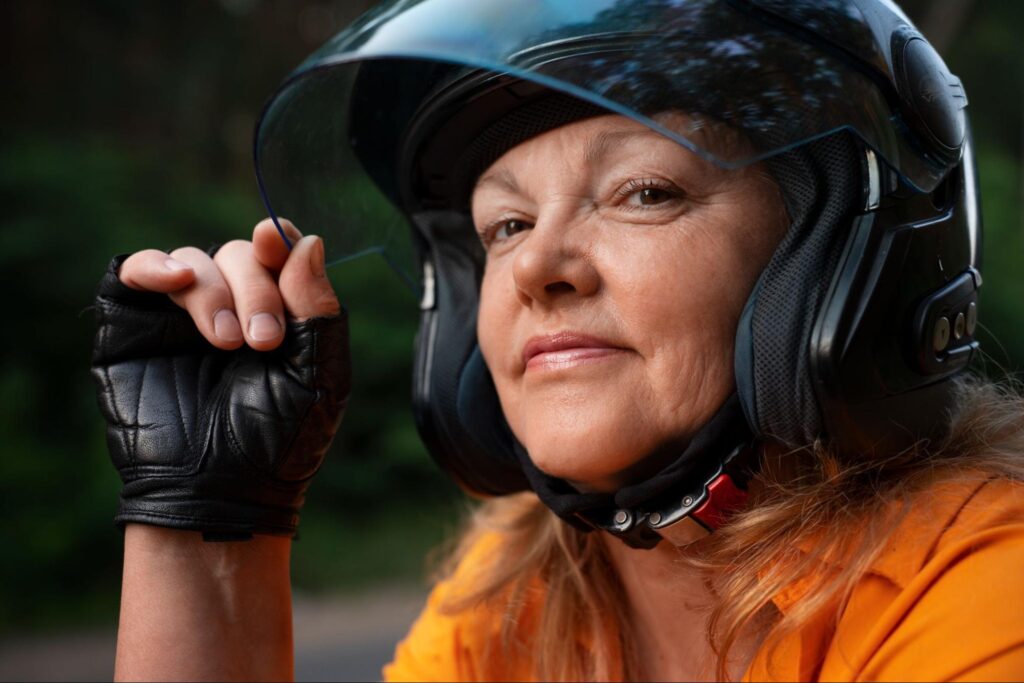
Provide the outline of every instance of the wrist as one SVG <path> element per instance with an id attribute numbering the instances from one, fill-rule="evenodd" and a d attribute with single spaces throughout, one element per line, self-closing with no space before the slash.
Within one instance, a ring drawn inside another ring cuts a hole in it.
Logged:
<path id="1" fill-rule="evenodd" d="M 126 585 L 150 585 L 153 580 L 172 588 L 174 593 L 190 597 L 198 611 L 205 612 L 215 619 L 244 622 L 248 614 L 278 607 L 262 604 L 282 595 L 290 596 L 290 560 L 291 538 L 257 535 L 246 541 L 205 542 L 201 533 L 140 524 L 128 524 L 125 530 L 124 580 Z"/>
<path id="2" fill-rule="evenodd" d="M 198 570 L 206 568 L 221 576 L 237 576 L 260 568 L 287 567 L 290 557 L 291 537 L 254 534 L 250 539 L 234 541 L 205 541 L 201 532 L 175 529 L 145 524 L 128 523 L 125 527 L 126 556 L 129 548 L 140 559 L 174 564 L 184 563 Z"/>
<path id="3" fill-rule="evenodd" d="M 289 574 L 290 538 L 258 535 L 247 541 L 204 542 L 201 533 L 131 523 L 125 529 L 124 577 L 117 671 L 119 678 L 175 677 L 283 679 L 291 676 L 291 603 Z"/>

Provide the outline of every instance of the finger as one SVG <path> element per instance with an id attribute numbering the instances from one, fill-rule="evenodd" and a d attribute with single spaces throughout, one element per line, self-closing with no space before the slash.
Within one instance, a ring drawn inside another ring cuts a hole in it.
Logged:
<path id="1" fill-rule="evenodd" d="M 303 238 L 296 244 L 280 275 L 278 283 L 285 308 L 290 316 L 299 321 L 314 317 L 337 315 L 340 311 L 340 305 L 330 282 L 325 273 L 323 241 L 318 237 L 310 235 Z"/>
<path id="2" fill-rule="evenodd" d="M 252 242 L 257 261 L 270 271 L 277 272 L 281 270 L 288 258 L 290 251 L 272 219 L 268 218 L 255 225 Z M 282 227 L 293 247 L 302 237 L 301 233 L 289 220 L 278 218 Z"/>
<path id="3" fill-rule="evenodd" d="M 170 298 L 189 313 L 200 332 L 210 343 L 219 348 L 229 350 L 239 348 L 244 341 L 241 328 L 234 310 L 234 302 L 230 288 L 214 261 L 203 251 L 193 247 L 185 247 L 172 252 L 173 257 L 190 266 L 195 275 L 195 281 L 193 285 L 183 290 L 171 294 Z"/>
<path id="4" fill-rule="evenodd" d="M 193 284 L 196 275 L 188 264 L 173 258 L 166 253 L 155 249 L 150 249 L 137 252 L 129 256 L 122 264 L 119 271 L 119 277 L 122 283 L 132 289 L 162 293 L 168 293 L 180 290 Z"/>
<path id="5" fill-rule="evenodd" d="M 270 272 L 256 260 L 252 243 L 247 241 L 235 240 L 224 245 L 215 255 L 214 261 L 227 282 L 234 300 L 234 306 L 241 324 L 246 342 L 252 348 L 263 351 L 276 348 L 284 337 L 284 310 L 278 286 Z"/>

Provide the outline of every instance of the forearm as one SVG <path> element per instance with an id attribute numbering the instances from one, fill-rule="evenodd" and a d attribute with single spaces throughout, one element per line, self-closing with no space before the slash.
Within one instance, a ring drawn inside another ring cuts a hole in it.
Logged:
<path id="1" fill-rule="evenodd" d="M 292 623 L 289 566 L 291 539 L 257 535 L 252 541 L 228 542 L 204 542 L 198 532 L 186 532 L 130 523 L 126 528 L 123 585 L 115 671 L 116 680 L 290 680 L 293 676 Z"/>

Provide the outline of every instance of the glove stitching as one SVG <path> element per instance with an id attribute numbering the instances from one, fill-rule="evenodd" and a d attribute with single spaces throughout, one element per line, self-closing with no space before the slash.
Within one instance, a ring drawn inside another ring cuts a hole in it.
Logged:
<path id="1" fill-rule="evenodd" d="M 133 451 L 137 451 L 139 434 L 139 428 L 137 427 L 140 423 L 141 404 L 143 399 L 146 382 L 150 370 L 151 358 L 144 358 L 144 363 L 141 381 L 137 396 L 134 422 L 136 426 L 132 432 Z M 134 464 L 135 469 L 137 470 L 137 457 Z M 132 473 L 137 474 L 137 471 Z"/>
<path id="2" fill-rule="evenodd" d="M 110 407 L 121 428 L 116 430 L 129 460 L 129 466 L 134 470 L 136 463 L 135 453 L 131 446 L 127 433 L 124 427 L 128 422 L 121 414 L 114 394 L 112 378 L 110 376 L 110 364 L 101 364 L 101 370 L 105 385 L 104 390 Z M 108 346 L 108 339 L 110 326 L 108 322 L 108 309 L 104 306 L 99 306 L 101 318 L 100 327 L 100 345 L 105 351 Z"/>
<path id="3" fill-rule="evenodd" d="M 184 404 L 181 396 L 178 379 L 178 369 L 177 356 L 171 356 L 171 377 L 174 388 L 176 400 L 178 405 L 178 415 L 185 443 L 189 451 L 190 461 L 191 457 L 195 453 L 195 449 L 189 437 L 184 418 Z"/>
<path id="4" fill-rule="evenodd" d="M 225 419 L 226 427 L 226 434 L 232 451 L 255 471 L 255 477 L 273 489 L 281 492 L 292 493 L 296 485 L 301 483 L 306 479 L 294 481 L 276 479 L 274 473 L 269 473 L 264 469 L 255 464 L 242 447 L 240 442 L 235 433 L 231 420 Z M 296 435 L 301 432 L 302 422 L 300 419 L 294 431 Z M 284 449 L 286 454 L 282 459 L 283 462 L 288 460 L 288 450 Z"/>
<path id="5" fill-rule="evenodd" d="M 249 458 L 241 446 L 240 442 L 235 434 L 232 420 L 225 416 L 224 421 L 226 425 L 226 432 L 230 446 L 238 457 L 256 471 L 257 477 L 268 478 L 266 474 Z M 218 404 L 218 410 L 222 407 Z"/>
<path id="6" fill-rule="evenodd" d="M 314 402 L 318 401 L 321 396 L 318 380 L 319 378 L 319 364 L 320 336 L 317 332 L 317 328 L 314 326 L 312 332 L 312 348 L 310 374 L 311 374 L 311 380 L 310 384 L 314 391 Z"/>
<path id="7" fill-rule="evenodd" d="M 214 450 L 213 443 L 216 437 L 215 433 L 220 419 L 227 423 L 230 434 L 230 422 L 224 408 L 225 396 L 230 395 L 229 384 L 237 366 L 237 361 L 222 368 L 219 373 L 220 381 L 211 381 L 211 385 L 207 387 L 208 393 L 206 399 L 211 408 L 200 412 L 198 419 L 200 427 L 196 430 L 197 436 L 206 433 L 202 436 L 203 446 L 198 455 L 195 467 L 196 471 L 203 468 L 207 459 L 211 457 Z M 204 377 L 213 372 L 210 368 L 216 365 L 211 357 L 204 357 L 201 362 Z M 200 405 L 201 390 L 197 383 L 196 405 Z"/>
<path id="8" fill-rule="evenodd" d="M 299 437 L 310 410 L 316 399 L 316 392 L 314 391 L 314 401 L 306 400 L 306 406 L 296 421 L 292 436 L 287 446 L 281 449 L 282 456 L 279 463 L 269 470 L 254 463 L 242 447 L 236 434 L 231 420 L 226 419 L 226 432 L 232 451 L 254 469 L 258 477 L 275 489 L 282 491 L 289 491 L 295 486 L 310 477 L 303 477 L 297 480 L 281 480 L 277 478 L 277 474 L 291 458 L 291 452 L 295 442 Z M 264 389 L 266 394 L 273 403 L 278 416 L 282 415 L 268 378 L 268 370 L 264 367 Z M 313 338 L 314 349 L 316 342 L 316 334 Z M 301 388 L 306 388 L 300 380 Z"/>
<path id="9" fill-rule="evenodd" d="M 275 392 L 270 380 L 270 368 L 265 363 L 262 367 L 262 375 L 263 391 L 271 404 L 274 414 L 279 417 L 284 416 Z"/>
<path id="10" fill-rule="evenodd" d="M 194 430 L 196 437 L 196 470 L 202 468 L 209 452 L 211 452 L 212 448 L 214 417 L 212 412 L 197 409 Z M 202 404 L 201 398 L 205 389 L 207 393 L 207 400 L 214 406 L 220 405 L 217 394 L 222 389 L 216 384 L 209 388 L 204 387 L 204 378 L 213 373 L 210 368 L 213 362 L 209 356 L 203 355 L 199 361 L 199 379 L 195 384 L 194 405 L 198 407 Z"/>

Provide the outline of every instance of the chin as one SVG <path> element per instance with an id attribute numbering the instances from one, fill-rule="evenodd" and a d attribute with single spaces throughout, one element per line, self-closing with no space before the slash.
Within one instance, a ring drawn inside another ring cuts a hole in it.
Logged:
<path id="1" fill-rule="evenodd" d="M 654 449 L 656 445 L 637 442 L 635 430 L 625 425 L 614 424 L 592 425 L 587 422 L 580 422 L 567 429 L 549 429 L 527 430 L 527 437 L 520 439 L 535 465 L 546 474 L 567 480 L 581 490 L 613 491 L 625 483 L 624 474 L 632 469 Z"/>

